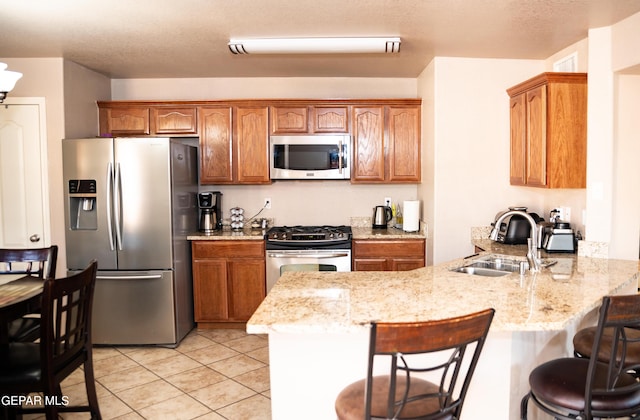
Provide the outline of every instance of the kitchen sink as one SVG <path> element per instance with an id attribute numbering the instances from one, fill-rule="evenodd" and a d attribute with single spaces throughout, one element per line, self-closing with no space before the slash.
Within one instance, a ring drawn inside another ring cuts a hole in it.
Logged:
<path id="1" fill-rule="evenodd" d="M 488 257 L 473 261 L 463 266 L 451 269 L 451 271 L 475 275 L 491 277 L 497 277 L 507 275 L 513 272 L 518 272 L 520 269 L 520 262 L 516 260 L 497 257 Z"/>

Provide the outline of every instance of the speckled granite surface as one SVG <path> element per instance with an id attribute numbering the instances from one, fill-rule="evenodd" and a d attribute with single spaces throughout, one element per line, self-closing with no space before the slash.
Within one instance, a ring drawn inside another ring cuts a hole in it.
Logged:
<path id="1" fill-rule="evenodd" d="M 370 320 L 405 321 L 448 318 L 490 307 L 497 309 L 491 330 L 498 331 L 530 331 L 561 330 L 572 321 L 583 316 L 600 305 L 602 296 L 628 290 L 636 290 L 640 268 L 639 261 L 612 260 L 580 257 L 574 254 L 550 256 L 559 262 L 537 274 L 528 273 L 524 276 L 514 273 L 500 277 L 475 276 L 449 271 L 472 260 L 495 254 L 484 252 L 474 257 L 405 272 L 359 272 L 343 273 L 293 272 L 285 273 L 273 288 L 247 324 L 247 332 L 254 333 L 282 332 L 287 333 L 344 333 L 362 330 Z M 518 259 L 524 260 L 523 254 L 514 247 L 511 252 Z"/>
<path id="2" fill-rule="evenodd" d="M 264 238 L 265 230 L 259 230 L 245 229 L 239 231 L 227 230 L 223 230 L 214 232 L 213 234 L 207 235 L 203 233 L 197 233 L 187 236 L 187 240 L 235 240 L 263 240 Z"/>

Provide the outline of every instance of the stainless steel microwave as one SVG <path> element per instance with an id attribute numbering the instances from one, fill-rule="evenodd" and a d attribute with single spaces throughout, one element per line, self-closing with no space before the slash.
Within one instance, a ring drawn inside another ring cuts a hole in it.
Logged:
<path id="1" fill-rule="evenodd" d="M 270 164 L 270 177 L 275 180 L 282 179 L 307 179 L 311 180 L 316 179 L 320 180 L 331 179 L 350 179 L 350 158 L 351 140 L 349 135 L 292 135 L 290 136 L 271 136 L 269 142 Z"/>

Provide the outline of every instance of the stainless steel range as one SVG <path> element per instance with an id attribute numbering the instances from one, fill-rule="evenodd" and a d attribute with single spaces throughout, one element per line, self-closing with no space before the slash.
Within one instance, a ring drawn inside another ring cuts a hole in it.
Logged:
<path id="1" fill-rule="evenodd" d="M 283 273 L 289 271 L 351 271 L 351 245 L 352 231 L 350 226 L 295 226 L 291 227 L 283 226 L 270 228 L 265 235 L 267 260 L 266 264 L 267 286 L 267 293 Z"/>

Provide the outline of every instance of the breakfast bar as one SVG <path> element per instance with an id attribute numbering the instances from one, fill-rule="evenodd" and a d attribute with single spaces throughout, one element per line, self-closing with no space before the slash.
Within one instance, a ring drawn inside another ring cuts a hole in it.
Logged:
<path id="1" fill-rule="evenodd" d="M 520 399 L 528 390 L 528 374 L 538 364 L 557 357 L 573 355 L 571 341 L 574 333 L 582 327 L 595 324 L 598 309 L 603 295 L 637 293 L 639 269 L 638 261 L 615 260 L 582 257 L 571 254 L 553 255 L 554 264 L 537 273 L 512 273 L 499 277 L 487 277 L 451 271 L 474 260 L 499 256 L 486 251 L 472 257 L 405 272 L 286 272 L 278 281 L 247 324 L 247 333 L 269 335 L 272 418 L 282 420 L 302 418 L 311 419 L 335 419 L 334 402 L 339 391 L 350 383 L 366 376 L 369 324 L 373 320 L 397 322 L 448 318 L 492 307 L 496 313 L 463 409 L 463 419 L 518 419 Z M 530 408 L 530 419 L 544 418 Z M 524 260 L 523 256 L 509 257 Z"/>

